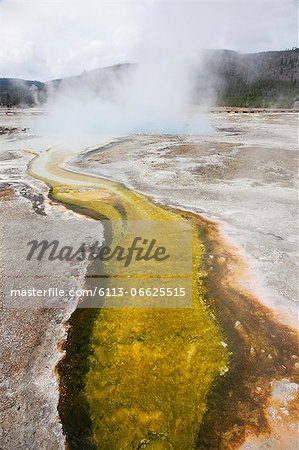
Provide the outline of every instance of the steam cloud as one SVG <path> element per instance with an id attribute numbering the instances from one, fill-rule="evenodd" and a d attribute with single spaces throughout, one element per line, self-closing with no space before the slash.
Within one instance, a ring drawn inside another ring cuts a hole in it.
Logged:
<path id="1" fill-rule="evenodd" d="M 87 73 L 78 78 L 68 78 L 57 88 L 53 87 L 47 106 L 48 116 L 45 128 L 71 136 L 78 134 L 90 135 L 115 136 L 136 133 L 202 133 L 210 129 L 199 113 L 194 114 L 192 102 L 204 44 L 207 44 L 206 28 L 203 23 L 210 10 L 204 3 L 162 2 L 154 2 L 146 7 L 145 16 L 141 19 L 142 31 L 139 41 L 131 53 L 136 63 L 117 68 Z M 201 95 L 201 110 L 208 106 L 214 101 L 210 90 L 206 90 L 207 96 Z"/>
<path id="2" fill-rule="evenodd" d="M 137 44 L 131 49 L 130 58 L 135 64 L 100 71 L 96 70 L 85 74 L 78 78 L 70 78 L 63 81 L 58 88 L 52 87 L 47 105 L 48 115 L 46 123 L 40 123 L 39 127 L 70 137 L 78 135 L 88 137 L 101 136 L 106 137 L 137 133 L 203 133 L 210 130 L 202 118 L 200 112 L 214 103 L 212 73 L 205 73 L 204 60 L 204 49 L 222 47 L 226 43 L 231 43 L 231 48 L 241 41 L 254 41 L 257 35 L 253 31 L 253 25 L 256 20 L 256 11 L 259 7 L 260 14 L 269 13 L 269 7 L 273 2 L 261 0 L 254 7 L 248 2 L 221 2 L 157 1 L 145 2 L 142 15 L 139 19 L 141 30 Z M 198 73 L 201 73 L 201 85 L 200 96 L 195 99 L 200 105 L 195 114 L 193 105 L 198 81 Z"/>
<path id="3" fill-rule="evenodd" d="M 204 131 L 201 121 L 190 117 L 190 110 L 192 99 L 192 92 L 195 82 L 194 64 L 186 49 L 182 48 L 178 50 L 175 35 L 175 21 L 162 21 L 161 9 L 156 6 L 151 10 L 151 18 L 148 18 L 144 28 L 143 38 L 136 49 L 137 63 L 99 72 L 83 75 L 78 79 L 72 79 L 64 81 L 59 88 L 50 94 L 47 107 L 49 112 L 48 122 L 56 130 L 62 129 L 69 133 L 80 132 L 115 136 L 120 135 L 143 132 L 156 133 L 169 133 L 200 132 Z M 156 29 L 154 37 L 152 31 Z"/>

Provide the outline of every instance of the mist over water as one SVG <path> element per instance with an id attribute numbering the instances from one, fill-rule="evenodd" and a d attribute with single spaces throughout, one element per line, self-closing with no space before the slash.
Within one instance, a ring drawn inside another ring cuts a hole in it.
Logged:
<path id="1" fill-rule="evenodd" d="M 209 129 L 199 114 L 194 114 L 190 98 L 192 90 L 192 84 L 185 69 L 176 62 L 165 60 L 161 61 L 154 60 L 156 65 L 153 70 L 151 62 L 145 62 L 137 65 L 130 69 L 130 73 L 124 74 L 122 80 L 115 80 L 112 92 L 110 90 L 110 96 L 105 95 L 105 85 L 101 90 L 101 94 L 95 94 L 96 90 L 91 82 L 87 87 L 84 80 L 71 87 L 64 83 L 59 90 L 51 95 L 46 106 L 47 112 L 46 120 L 39 123 L 40 129 L 63 134 L 84 134 L 110 136 L 117 136 L 135 133 L 203 133 Z M 170 75 L 175 73 L 177 77 Z"/>
<path id="2" fill-rule="evenodd" d="M 91 145 L 103 139 L 137 133 L 205 134 L 213 131 L 206 118 L 205 111 L 215 104 L 215 74 L 206 66 L 205 53 L 207 49 L 227 48 L 238 50 L 244 48 L 252 48 L 260 42 L 268 42 L 270 31 L 279 19 L 279 13 L 291 7 L 291 0 L 285 0 L 285 7 L 278 2 L 260 0 L 255 2 L 245 0 L 235 1 L 161 1 L 149 0 L 138 3 L 134 11 L 134 2 L 124 2 L 122 6 L 127 5 L 134 24 L 138 23 L 138 36 L 133 39 L 133 44 L 122 59 L 118 59 L 118 63 L 127 63 L 114 68 L 100 69 L 84 72 L 81 76 L 65 78 L 59 85 L 50 85 L 45 117 L 36 123 L 34 131 L 38 134 L 50 133 L 73 145 Z M 111 26 L 111 36 L 130 26 L 129 21 L 116 30 Z M 269 7 L 275 12 L 275 20 L 269 21 Z M 268 32 L 265 24 L 270 26 Z"/>
<path id="3" fill-rule="evenodd" d="M 171 2 L 148 3 L 139 19 L 141 28 L 139 39 L 131 52 L 131 60 L 133 64 L 114 69 L 106 69 L 83 74 L 81 77 L 65 79 L 58 88 L 51 89 L 46 107 L 47 117 L 38 123 L 38 130 L 51 132 L 71 139 L 75 137 L 81 139 L 102 136 L 120 136 L 137 133 L 159 133 L 182 134 L 186 133 L 199 134 L 210 132 L 211 128 L 201 113 L 214 102 L 211 92 L 201 98 L 201 105 L 196 107 L 196 114 L 193 102 L 193 95 L 197 80 L 197 76 L 201 61 L 202 46 L 206 43 L 200 36 L 205 34 L 204 28 L 200 31 L 202 19 L 201 12 L 206 11 L 207 6 L 204 2 L 197 5 Z"/>

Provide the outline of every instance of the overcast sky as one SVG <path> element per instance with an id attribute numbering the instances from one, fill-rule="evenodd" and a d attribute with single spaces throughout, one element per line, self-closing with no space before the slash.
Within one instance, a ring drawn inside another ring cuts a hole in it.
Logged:
<path id="1" fill-rule="evenodd" d="M 156 53 L 169 53 L 182 55 L 189 53 L 196 57 L 201 48 L 227 48 L 245 52 L 283 49 L 297 46 L 297 0 L 237 0 L 233 1 L 221 0 L 204 1 L 200 0 L 139 0 L 132 1 L 76 0 L 0 0 L 0 77 L 14 77 L 45 80 L 82 73 L 82 71 L 123 62 L 136 61 L 145 58 L 150 51 L 153 60 Z"/>

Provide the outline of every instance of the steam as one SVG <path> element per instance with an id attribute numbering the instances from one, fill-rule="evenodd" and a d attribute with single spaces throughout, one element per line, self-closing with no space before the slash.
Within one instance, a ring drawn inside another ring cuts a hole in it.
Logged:
<path id="1" fill-rule="evenodd" d="M 289 19 L 294 8 L 291 0 L 285 0 L 283 6 L 279 2 L 265 1 L 251 2 L 244 0 L 239 2 L 219 1 L 148 1 L 140 2 L 137 16 L 133 18 L 138 24 L 138 37 L 124 55 L 126 64 L 110 68 L 83 73 L 80 77 L 71 77 L 60 83 L 50 84 L 46 119 L 38 124 L 38 131 L 47 131 L 76 142 L 80 139 L 88 144 L 98 138 L 114 137 L 136 133 L 187 133 L 200 134 L 212 131 L 209 125 L 203 118 L 203 112 L 216 102 L 213 86 L 217 85 L 210 70 L 205 62 L 205 50 L 211 48 L 232 48 L 239 50 L 242 45 L 249 48 L 269 42 L 269 35 L 276 22 L 279 29 L 285 32 L 285 21 L 279 22 L 285 11 Z M 120 32 L 125 34 L 124 29 L 131 24 L 129 19 L 128 24 L 124 23 Z M 114 38 L 117 34 L 116 30 L 111 30 Z M 269 4 L 274 18 L 269 13 Z"/>
<path id="2" fill-rule="evenodd" d="M 118 136 L 136 133 L 204 133 L 211 130 L 202 116 L 201 112 L 213 103 L 213 97 L 210 90 L 208 96 L 201 95 L 200 104 L 195 114 L 193 100 L 200 66 L 203 41 L 199 36 L 198 28 L 200 15 L 195 19 L 194 15 L 203 9 L 203 4 L 198 5 L 196 10 L 188 4 L 169 2 L 147 4 L 144 15 L 140 20 L 142 30 L 139 40 L 131 52 L 133 63 L 82 74 L 79 78 L 70 78 L 63 81 L 58 87 L 54 85 L 50 86 L 50 93 L 47 105 L 48 116 L 43 128 L 71 137 L 77 135 L 88 137 L 103 136 Z"/>
<path id="3" fill-rule="evenodd" d="M 102 78 L 102 83 L 99 88 L 97 81 L 84 77 L 75 83 L 64 82 L 58 89 L 50 94 L 47 106 L 48 112 L 46 123 L 48 129 L 50 125 L 53 131 L 62 131 L 70 134 L 85 133 L 115 136 L 134 133 L 181 133 L 196 132 L 200 133 L 204 131 L 199 117 L 192 113 L 192 93 L 195 83 L 188 65 L 181 64 L 176 60 L 162 57 L 140 62 L 135 65 L 122 67 L 116 70 L 121 72 L 117 78 L 113 73 L 114 69 L 109 69 L 108 74 Z"/>

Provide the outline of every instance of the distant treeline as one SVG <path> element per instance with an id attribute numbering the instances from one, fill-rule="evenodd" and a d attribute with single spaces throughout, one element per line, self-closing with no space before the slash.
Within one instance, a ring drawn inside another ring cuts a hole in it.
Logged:
<path id="1" fill-rule="evenodd" d="M 8 107 L 19 106 L 33 106 L 44 103 L 47 97 L 47 89 L 46 84 L 39 81 L 22 80 L 13 78 L 0 78 L 0 105 Z"/>
<path id="2" fill-rule="evenodd" d="M 238 87 L 233 90 L 225 89 L 223 92 L 219 92 L 217 102 L 218 106 L 270 108 L 288 108 L 299 107 L 299 94 L 298 85 L 294 82 L 269 79 L 259 79 L 255 81 L 240 83 Z"/>
<path id="3" fill-rule="evenodd" d="M 209 65 L 209 70 L 214 73 L 217 98 L 217 102 L 219 106 L 278 107 L 285 108 L 292 108 L 298 99 L 299 95 L 298 77 L 299 65 L 298 63 L 299 51 L 298 47 L 291 50 L 242 55 L 235 52 L 223 51 L 211 58 Z"/>
<path id="4" fill-rule="evenodd" d="M 265 107 L 291 108 L 299 105 L 299 88 L 298 84 L 299 72 L 299 48 L 294 48 L 290 50 L 243 54 L 227 50 L 207 51 L 204 56 L 205 60 L 197 76 L 198 81 L 194 93 L 194 103 L 199 103 L 210 94 L 214 97 L 218 106 Z M 108 95 L 112 84 L 122 77 L 124 73 L 134 69 L 134 64 L 120 64 L 109 68 L 85 72 L 81 75 L 64 79 L 53 80 L 47 83 L 9 78 L 0 78 L 0 105 L 7 107 L 43 105 L 47 99 L 49 91 L 57 89 L 64 84 L 71 84 L 76 92 L 76 83 L 85 83 L 95 87 L 95 95 L 100 95 L 104 90 Z"/>

